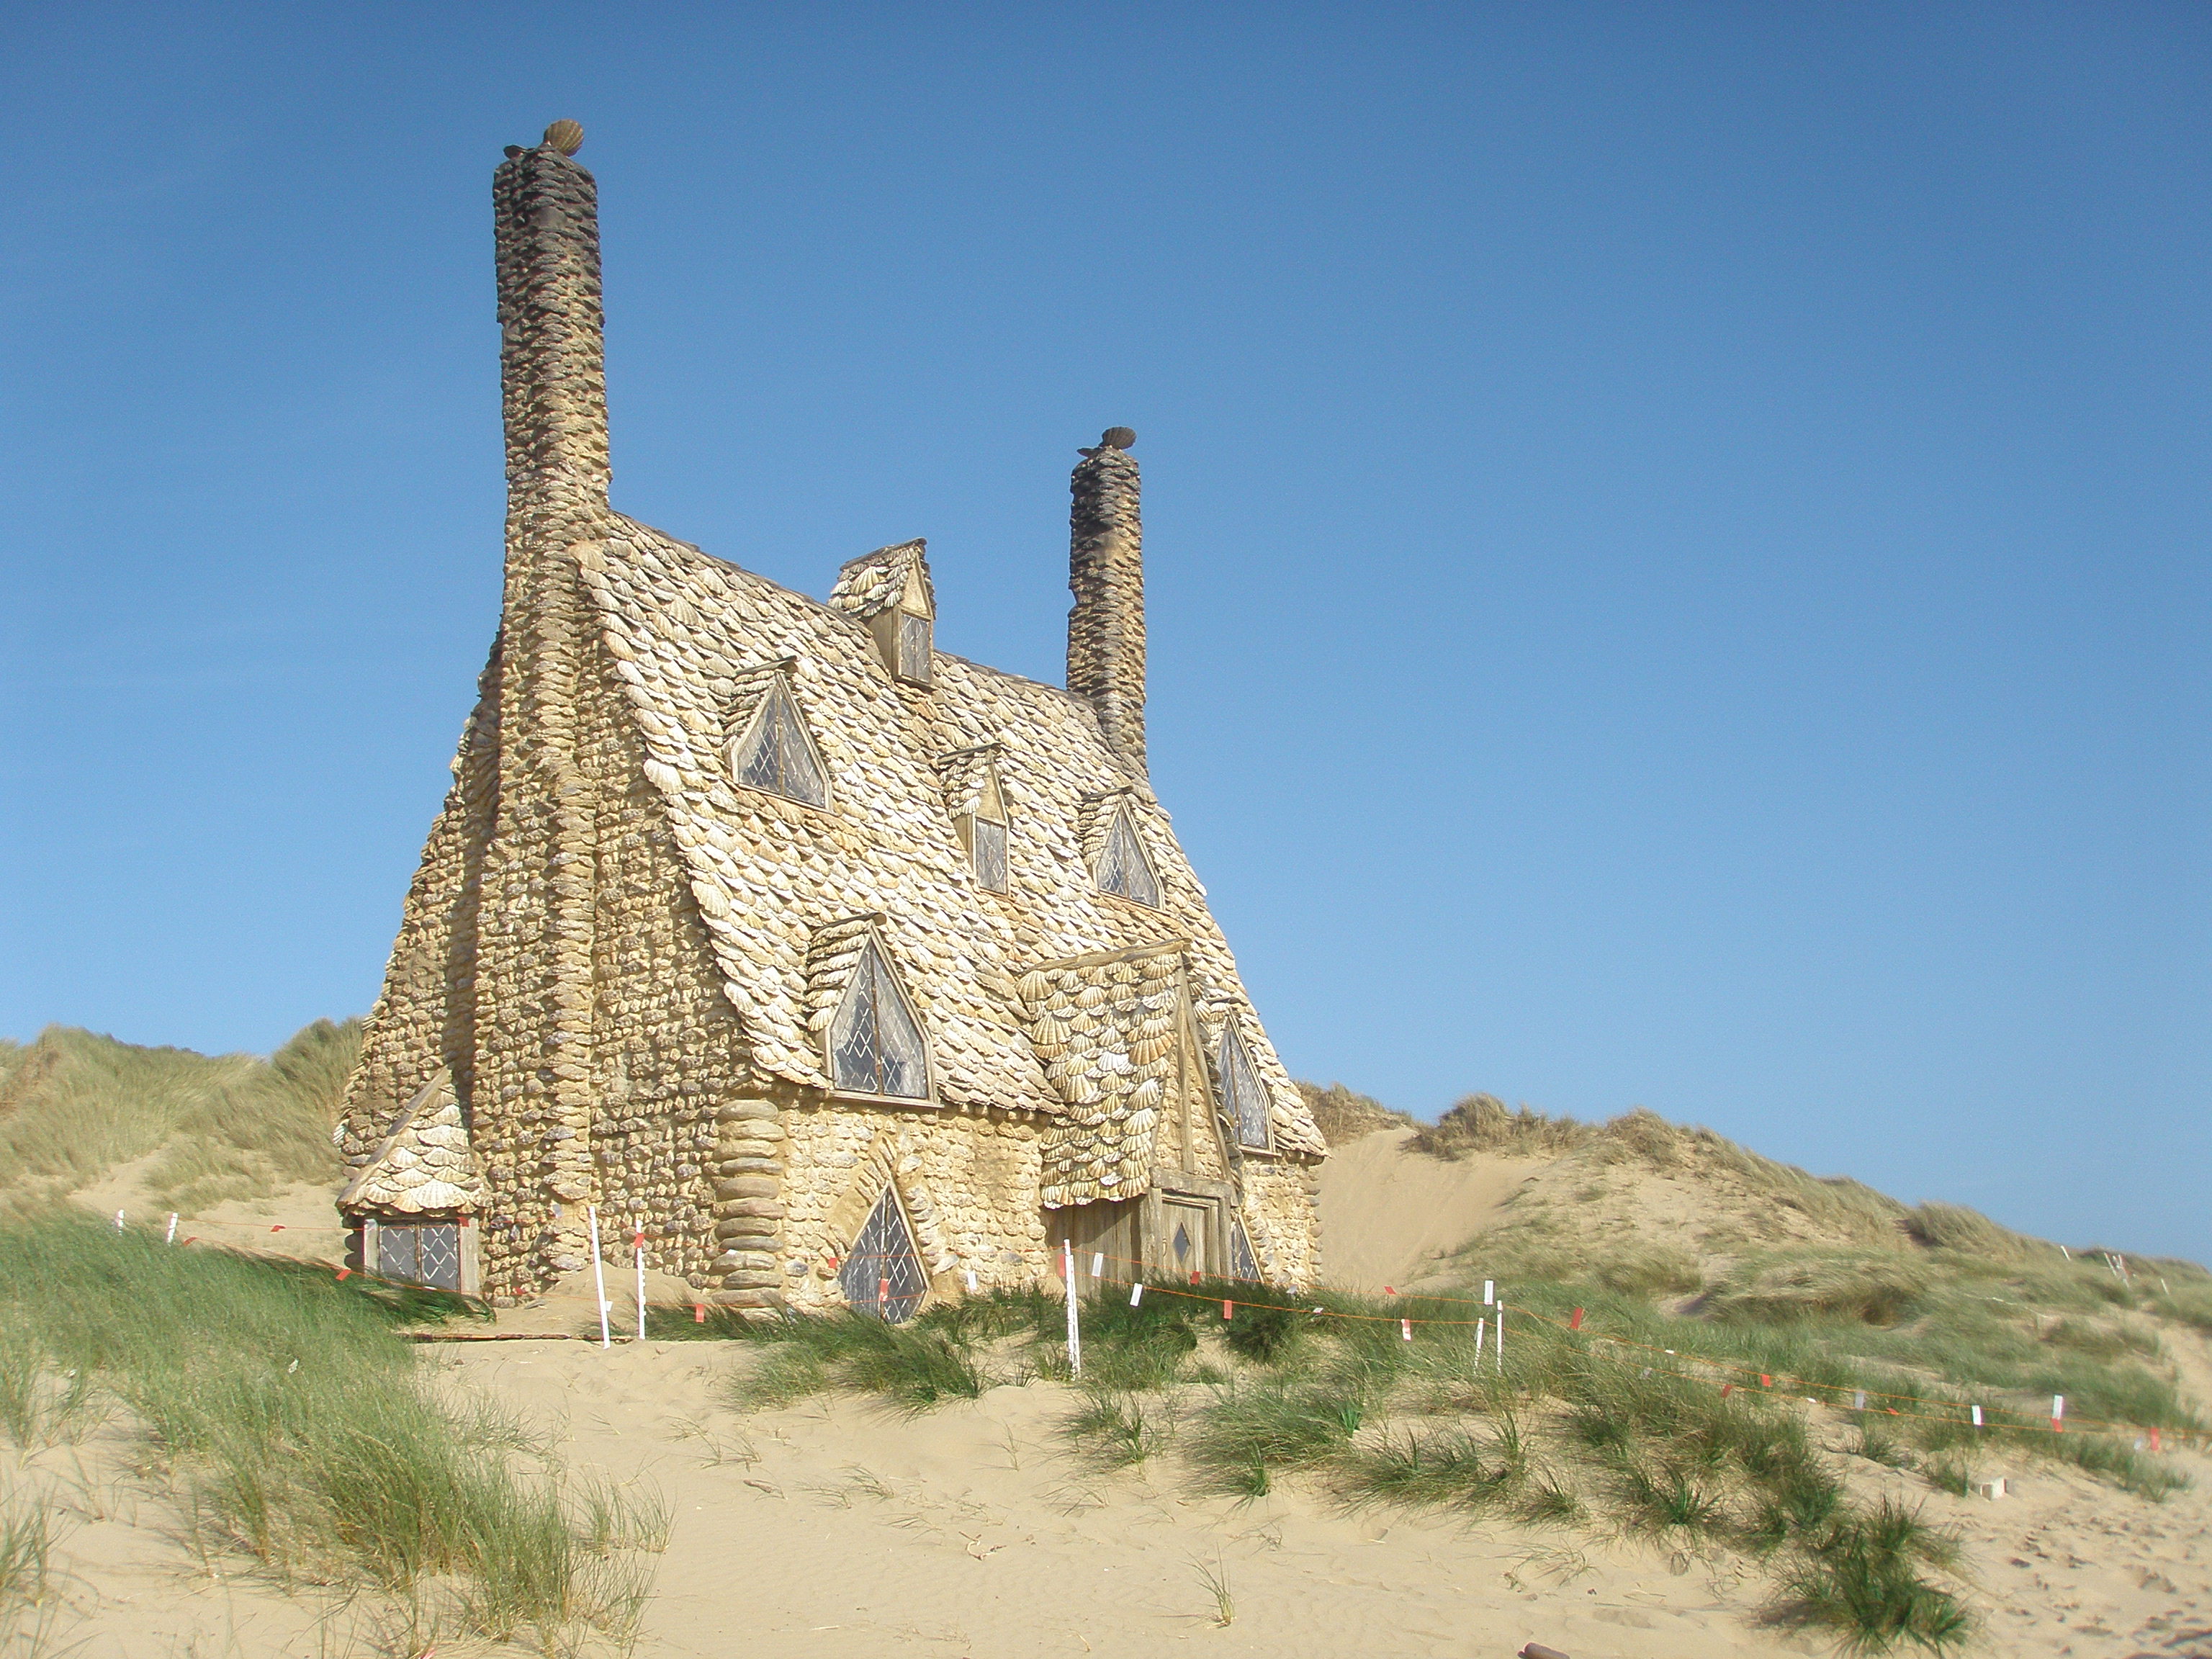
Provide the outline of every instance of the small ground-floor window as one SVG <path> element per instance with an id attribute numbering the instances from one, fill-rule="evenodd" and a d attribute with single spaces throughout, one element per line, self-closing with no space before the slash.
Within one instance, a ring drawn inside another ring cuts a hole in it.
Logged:
<path id="1" fill-rule="evenodd" d="M 840 1270 L 840 1284 L 851 1307 L 896 1324 L 913 1317 L 927 1290 L 927 1280 L 911 1231 L 893 1191 L 887 1188 L 868 1216 Z"/>
<path id="2" fill-rule="evenodd" d="M 375 1240 L 375 1259 L 368 1269 L 380 1278 L 454 1291 L 462 1289 L 460 1229 L 456 1220 L 412 1223 L 380 1224 L 369 1234 Z"/>
<path id="3" fill-rule="evenodd" d="M 1261 1282 L 1261 1275 L 1254 1249 L 1243 1222 L 1240 1219 L 1232 1219 L 1231 1225 L 1231 1276 L 1240 1280 L 1254 1283 Z"/>

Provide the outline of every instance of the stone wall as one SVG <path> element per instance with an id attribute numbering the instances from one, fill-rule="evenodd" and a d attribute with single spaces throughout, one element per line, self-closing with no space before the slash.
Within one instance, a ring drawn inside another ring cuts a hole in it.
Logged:
<path id="1" fill-rule="evenodd" d="M 645 1220 L 647 1265 L 704 1288 L 719 1253 L 713 1214 L 717 1109 L 744 1095 L 747 1070 L 739 1023 L 725 994 L 658 795 L 642 772 L 641 748 L 604 657 L 590 686 L 582 760 L 598 798 L 592 1059 L 598 1109 L 592 1135 L 600 1212 L 626 1231 L 639 1217 Z"/>
<path id="2" fill-rule="evenodd" d="M 835 1102 L 786 1110 L 783 1260 L 787 1298 L 796 1306 L 822 1309 L 842 1301 L 830 1260 L 842 1258 L 888 1180 L 896 1184 L 936 1294 L 956 1295 L 964 1291 L 964 1273 L 975 1271 L 980 1289 L 1036 1283 L 1048 1269 L 1045 1219 L 1037 1205 L 1039 1164 L 1036 1126 L 1023 1115 L 879 1109 Z"/>
<path id="3" fill-rule="evenodd" d="M 1275 1284 L 1305 1288 L 1317 1284 L 1322 1269 L 1320 1212 L 1321 1162 L 1305 1158 L 1279 1158 L 1247 1154 L 1243 1165 L 1243 1210 L 1264 1276 Z"/>

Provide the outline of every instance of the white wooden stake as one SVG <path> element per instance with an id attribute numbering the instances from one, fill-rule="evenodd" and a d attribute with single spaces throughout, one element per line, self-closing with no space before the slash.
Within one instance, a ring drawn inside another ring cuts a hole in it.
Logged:
<path id="1" fill-rule="evenodd" d="M 609 1305 L 605 1294 L 599 1232 L 596 1206 L 587 1207 L 596 1297 L 603 1349 L 611 1348 L 611 1334 L 609 1326 Z"/>
<path id="2" fill-rule="evenodd" d="M 634 1236 L 634 1249 L 635 1257 L 637 1318 L 637 1337 L 641 1343 L 647 1338 L 646 1270 L 643 1256 L 644 1234 L 641 1223 L 637 1224 Z"/>
<path id="3" fill-rule="evenodd" d="M 1984 1426 L 1982 1406 L 1976 1404 L 1971 1407 L 1972 1425 L 1978 1429 Z"/>
<path id="4" fill-rule="evenodd" d="M 172 1212 L 168 1218 L 165 1243 L 174 1245 L 179 1224 L 179 1214 Z"/>
<path id="5" fill-rule="evenodd" d="M 1504 1304 L 1501 1300 L 1496 1305 L 1495 1317 L 1496 1328 L 1494 1347 L 1496 1370 L 1501 1375 L 1503 1371 L 1504 1336 Z"/>
<path id="6" fill-rule="evenodd" d="M 1486 1279 L 1484 1288 L 1482 1300 L 1484 1305 L 1488 1306 L 1493 1304 L 1494 1296 L 1494 1281 Z"/>
<path id="7" fill-rule="evenodd" d="M 1066 1337 L 1071 1376 L 1079 1376 L 1081 1366 L 1079 1302 L 1074 1279 L 1075 1269 L 1071 1240 L 1063 1239 L 1063 1275 L 1066 1295 Z"/>
<path id="8" fill-rule="evenodd" d="M 1482 1355 L 1487 1328 L 1487 1317 L 1477 1319 L 1477 1340 L 1475 1350 L 1475 1364 L 1479 1370 L 1480 1360 Z"/>
<path id="9" fill-rule="evenodd" d="M 1133 1309 L 1140 1305 L 1144 1287 L 1143 1282 L 1139 1281 L 1133 1284 L 1129 1304 Z"/>
<path id="10" fill-rule="evenodd" d="M 119 1208 L 115 1215 L 114 1224 L 117 1231 L 121 1234 L 125 1229 L 125 1212 Z"/>
<path id="11" fill-rule="evenodd" d="M 1093 1256 L 1091 1271 L 1094 1280 L 1104 1278 L 1104 1267 L 1105 1259 L 1103 1252 L 1096 1252 Z"/>

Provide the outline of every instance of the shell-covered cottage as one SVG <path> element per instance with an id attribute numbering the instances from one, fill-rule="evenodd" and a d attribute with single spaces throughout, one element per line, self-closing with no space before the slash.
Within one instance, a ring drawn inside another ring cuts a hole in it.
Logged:
<path id="1" fill-rule="evenodd" d="M 685 1279 L 705 1299 L 744 1308 L 856 1306 L 902 1319 L 928 1298 L 1052 1279 L 1061 1241 L 1146 1270 L 1310 1283 L 1317 1277 L 1320 1135 L 1260 1024 L 1199 884 L 1146 779 L 1139 478 L 1127 429 L 1113 428 L 1074 468 L 1068 689 L 994 671 L 933 649 L 935 599 L 922 542 L 886 547 L 844 564 L 825 603 L 788 590 L 611 510 L 595 186 L 565 121 L 496 169 L 495 193 L 509 505 L 501 621 L 369 1024 L 340 1133 L 352 1175 L 340 1203 L 368 1270 L 514 1299 L 589 1264 L 593 1212 L 617 1261 L 641 1228 L 647 1266 Z"/>

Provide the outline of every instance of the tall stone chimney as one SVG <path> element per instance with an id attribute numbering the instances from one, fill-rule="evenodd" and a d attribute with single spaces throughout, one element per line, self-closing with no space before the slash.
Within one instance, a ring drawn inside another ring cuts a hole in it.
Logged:
<path id="1" fill-rule="evenodd" d="M 1119 427 L 1106 430 L 1097 447 L 1079 451 L 1085 458 L 1072 472 L 1070 585 L 1075 602 L 1070 614 L 1067 689 L 1092 703 L 1108 742 L 1137 777 L 1146 777 L 1145 696 L 1146 647 L 1139 470 L 1128 452 L 1136 440 L 1133 430 Z"/>
<path id="2" fill-rule="evenodd" d="M 555 121 L 537 149 L 510 148 L 495 175 L 496 260 L 510 530 L 529 537 L 532 529 L 606 506 L 609 472 L 599 245 L 594 177 L 572 159 L 584 136 L 576 122 Z"/>

